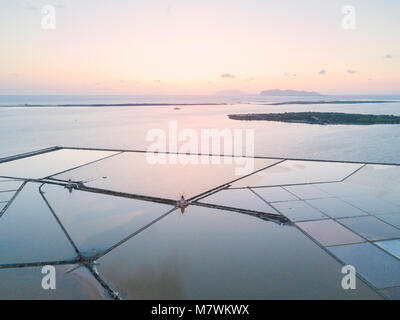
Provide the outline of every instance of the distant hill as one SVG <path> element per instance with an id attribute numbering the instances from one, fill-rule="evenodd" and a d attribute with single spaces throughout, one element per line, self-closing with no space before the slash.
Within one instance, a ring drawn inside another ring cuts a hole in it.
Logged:
<path id="1" fill-rule="evenodd" d="M 321 96 L 321 94 L 317 92 L 312 91 L 312 92 L 305 91 L 289 90 L 284 90 L 274 89 L 272 90 L 265 90 L 260 93 L 260 95 L 265 96 Z"/>

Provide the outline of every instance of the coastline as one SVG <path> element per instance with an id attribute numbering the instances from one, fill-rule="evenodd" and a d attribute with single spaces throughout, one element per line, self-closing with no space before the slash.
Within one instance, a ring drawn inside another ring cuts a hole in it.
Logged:
<path id="1" fill-rule="evenodd" d="M 396 125 L 400 124 L 400 116 L 388 115 L 357 114 L 348 113 L 326 112 L 288 112 L 284 113 L 275 113 L 253 114 L 234 114 L 228 115 L 228 118 L 232 120 L 249 121 L 270 121 L 290 123 L 314 124 L 323 125 L 377 125 L 375 124 L 384 125 Z"/>

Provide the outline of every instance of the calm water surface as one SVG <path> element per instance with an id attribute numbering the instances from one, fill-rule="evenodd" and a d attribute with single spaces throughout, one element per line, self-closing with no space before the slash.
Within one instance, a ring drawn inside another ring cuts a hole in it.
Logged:
<path id="1" fill-rule="evenodd" d="M 341 265 L 295 228 L 291 226 L 284 226 L 231 212 L 213 209 L 190 207 L 184 215 L 175 212 L 157 224 L 100 259 L 99 273 L 128 298 L 187 298 L 191 299 L 236 298 L 379 298 L 374 292 L 360 281 L 356 291 L 346 292 L 341 289 Z M 202 129 L 255 129 L 255 155 L 268 156 L 385 162 L 400 162 L 400 125 L 350 126 L 327 126 L 270 122 L 241 122 L 228 119 L 227 114 L 238 113 L 300 111 L 325 111 L 400 115 L 400 103 L 376 104 L 266 106 L 254 101 L 250 103 L 212 106 L 180 106 L 177 111 L 174 106 L 119 107 L 0 107 L 0 157 L 56 145 L 65 146 L 134 149 L 145 150 L 150 144 L 145 140 L 148 130 L 156 128 L 168 131 L 169 121 L 177 121 L 179 129 L 191 128 L 198 132 Z M 129 203 L 109 197 L 81 194 L 68 194 L 65 189 L 58 187 L 47 187 L 48 198 L 84 251 L 101 250 L 127 234 L 126 224 L 136 227 L 140 225 L 144 210 L 141 203 Z M 60 258 L 52 255 L 64 253 L 53 245 L 46 249 L 46 239 L 38 235 L 38 222 L 47 237 L 62 238 L 50 212 L 41 202 L 36 185 L 28 186 L 20 198 L 0 221 L 0 227 L 4 224 L 4 236 L 9 235 L 14 240 L 0 250 L 3 262 L 21 261 L 41 258 Z M 0 287 L 0 297 L 48 298 L 35 287 L 39 269 L 0 271 L 0 282 L 7 285 Z M 60 298 L 99 298 L 104 294 L 84 271 L 80 271 L 72 281 L 64 269 L 61 281 L 67 283 L 65 290 L 58 293 Z M 81 285 L 78 289 L 67 287 L 79 277 Z M 27 248 L 24 241 L 30 234 L 35 239 Z M 16 279 L 18 290 L 14 291 L 8 279 Z M 165 210 L 154 209 L 152 215 L 163 214 Z M 75 208 L 74 215 L 68 215 L 67 208 Z M 160 192 L 169 191 L 167 186 L 157 188 Z M 65 248 L 66 258 L 70 258 L 70 248 Z M 41 225 L 31 214 L 41 218 Z M 32 223 L 25 225 L 26 218 Z M 67 245 L 63 239 L 59 244 Z M 108 240 L 103 243 L 97 239 Z"/>
<path id="2" fill-rule="evenodd" d="M 54 145 L 69 146 L 138 149 L 146 150 L 151 143 L 145 140 L 147 132 L 154 128 L 161 129 L 168 133 L 169 121 L 177 121 L 178 130 L 189 128 L 200 132 L 200 129 L 241 129 L 251 128 L 255 130 L 255 154 L 261 156 L 298 157 L 305 158 L 389 162 L 399 162 L 400 146 L 400 125 L 350 126 L 326 126 L 303 124 L 294 124 L 274 122 L 243 122 L 228 119 L 227 114 L 239 113 L 301 111 L 321 111 L 400 115 L 400 103 L 384 104 L 308 105 L 270 106 L 255 104 L 238 104 L 223 106 L 179 106 L 180 110 L 175 110 L 173 106 L 147 107 L 0 107 L 0 157 Z"/>

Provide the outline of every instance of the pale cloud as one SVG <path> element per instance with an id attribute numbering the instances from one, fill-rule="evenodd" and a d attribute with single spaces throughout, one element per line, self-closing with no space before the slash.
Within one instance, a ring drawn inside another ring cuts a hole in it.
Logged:
<path id="1" fill-rule="evenodd" d="M 322 69 L 323 70 L 320 70 L 318 74 L 321 75 L 325 75 L 326 74 L 326 70 Z"/>
<path id="2" fill-rule="evenodd" d="M 394 57 L 392 55 L 388 54 L 387 53 L 384 57 L 384 59 L 391 59 Z"/>
<path id="3" fill-rule="evenodd" d="M 225 78 L 235 78 L 235 75 L 228 73 L 224 73 L 220 75 L 222 76 L 220 77 Z"/>
<path id="4" fill-rule="evenodd" d="M 354 70 L 349 69 L 348 71 L 347 69 L 347 73 L 352 74 L 356 74 L 357 72 L 358 71 Z"/>

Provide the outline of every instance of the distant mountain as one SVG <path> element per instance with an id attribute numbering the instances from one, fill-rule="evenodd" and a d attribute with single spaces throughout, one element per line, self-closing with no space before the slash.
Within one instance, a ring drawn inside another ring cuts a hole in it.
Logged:
<path id="1" fill-rule="evenodd" d="M 265 96 L 321 96 L 321 94 L 317 92 L 311 91 L 313 92 L 304 91 L 288 90 L 284 90 L 274 89 L 272 90 L 266 90 L 261 92 L 260 95 Z"/>

